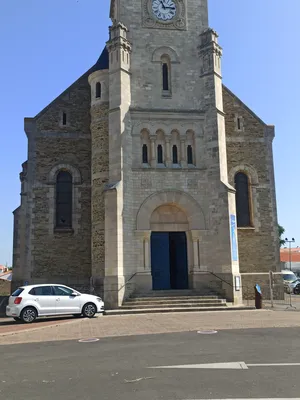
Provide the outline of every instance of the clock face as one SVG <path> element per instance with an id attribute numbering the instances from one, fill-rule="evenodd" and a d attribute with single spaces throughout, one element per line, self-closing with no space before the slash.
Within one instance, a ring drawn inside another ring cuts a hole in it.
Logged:
<path id="1" fill-rule="evenodd" d="M 156 18 L 162 21 L 171 21 L 176 15 L 177 10 L 175 2 L 172 0 L 152 0 L 152 11 Z"/>

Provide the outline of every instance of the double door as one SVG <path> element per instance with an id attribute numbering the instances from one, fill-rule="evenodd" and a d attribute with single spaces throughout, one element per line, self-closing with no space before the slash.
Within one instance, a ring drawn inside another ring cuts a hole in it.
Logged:
<path id="1" fill-rule="evenodd" d="M 188 275 L 187 252 L 187 247 L 186 232 L 152 232 L 151 237 L 151 260 L 152 278 L 153 290 L 188 289 Z"/>

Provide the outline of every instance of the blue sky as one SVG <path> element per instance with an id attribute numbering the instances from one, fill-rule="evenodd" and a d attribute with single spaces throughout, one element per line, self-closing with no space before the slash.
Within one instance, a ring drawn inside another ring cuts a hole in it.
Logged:
<path id="1" fill-rule="evenodd" d="M 109 0 L 0 0 L 0 43 L 1 51 L 0 76 L 1 99 L 0 166 L 0 264 L 11 263 L 12 253 L 12 212 L 19 204 L 20 183 L 19 174 L 22 162 L 26 160 L 27 142 L 23 127 L 23 118 L 34 116 L 91 66 L 97 59 L 107 39 L 109 20 Z M 223 82 L 267 123 L 276 125 L 276 137 L 274 143 L 274 153 L 279 221 L 285 228 L 287 237 L 294 237 L 300 245 L 300 227 L 297 216 L 300 193 L 297 175 L 300 165 L 300 136 L 298 120 L 299 107 L 300 80 L 298 75 L 300 58 L 298 47 L 300 29 L 299 24 L 300 0 L 210 0 L 210 24 L 220 35 L 219 39 L 224 51 L 223 64 Z"/>

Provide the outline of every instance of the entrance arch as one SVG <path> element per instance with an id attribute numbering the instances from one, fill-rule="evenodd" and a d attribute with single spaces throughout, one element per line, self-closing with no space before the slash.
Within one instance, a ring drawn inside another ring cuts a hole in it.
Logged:
<path id="1" fill-rule="evenodd" d="M 204 215 L 201 208 L 193 197 L 186 193 L 179 191 L 170 190 L 155 193 L 147 198 L 141 206 L 137 216 L 137 230 L 147 232 L 149 232 L 149 243 L 146 239 L 145 246 L 145 258 L 149 256 L 149 265 L 152 277 L 152 287 L 155 290 L 184 289 L 189 289 L 189 265 L 193 268 L 198 267 L 199 261 L 198 253 L 199 239 L 195 237 L 195 232 L 206 230 L 206 225 Z"/>
<path id="2" fill-rule="evenodd" d="M 148 197 L 142 204 L 137 214 L 136 226 L 138 230 L 147 231 L 151 231 L 151 219 L 152 213 L 162 205 L 172 205 L 177 207 L 185 213 L 188 223 L 188 230 L 206 230 L 206 223 L 203 211 L 195 199 L 190 195 L 184 192 L 175 190 L 167 190 L 163 191 L 157 192 Z"/>

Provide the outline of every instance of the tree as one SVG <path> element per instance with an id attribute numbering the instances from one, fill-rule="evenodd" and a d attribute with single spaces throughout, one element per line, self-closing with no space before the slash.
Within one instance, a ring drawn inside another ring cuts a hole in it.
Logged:
<path id="1" fill-rule="evenodd" d="M 286 243 L 284 238 L 282 238 L 283 234 L 285 233 L 285 229 L 279 224 L 278 225 L 278 230 L 280 245 L 280 247 L 284 246 L 285 244 Z"/>

